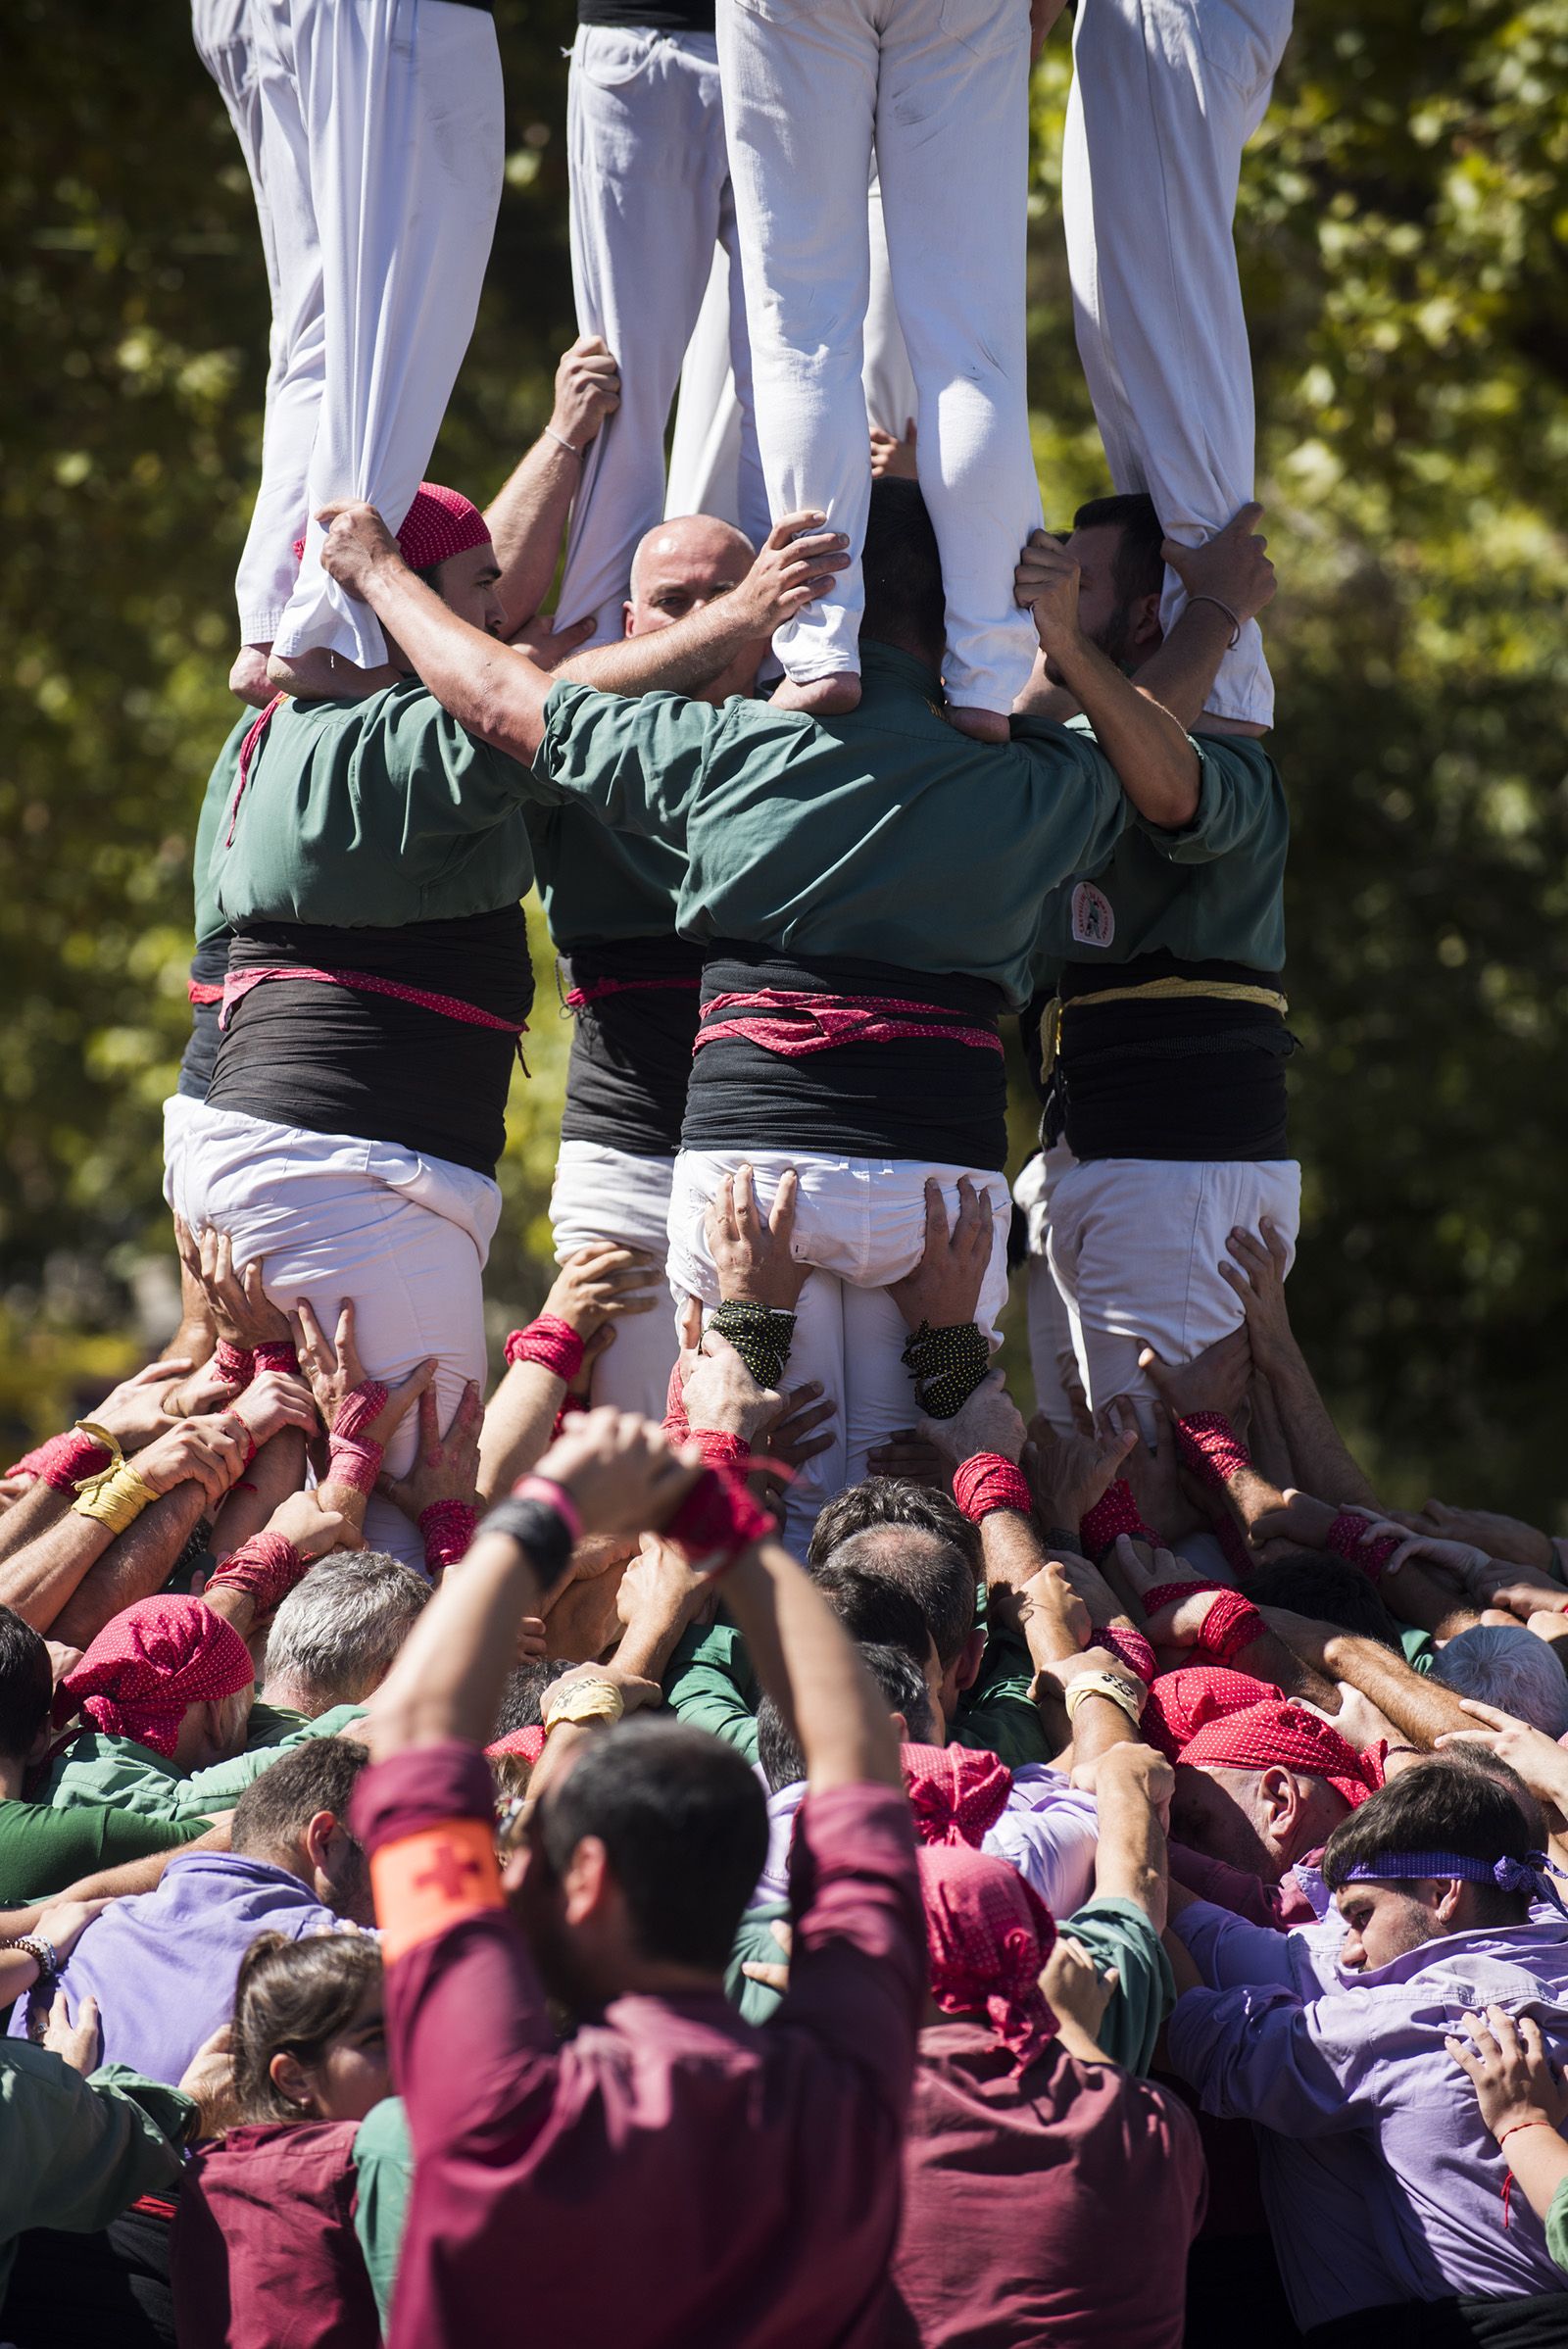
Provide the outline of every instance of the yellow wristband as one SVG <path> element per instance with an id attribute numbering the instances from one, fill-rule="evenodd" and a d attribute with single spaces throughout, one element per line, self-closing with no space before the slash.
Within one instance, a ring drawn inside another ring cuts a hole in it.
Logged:
<path id="1" fill-rule="evenodd" d="M 124 1462 L 81 1483 L 73 1511 L 107 1526 L 115 1536 L 127 1530 L 151 1502 L 161 1497 L 129 1462 Z"/>
<path id="2" fill-rule="evenodd" d="M 1107 1671 L 1094 1671 L 1080 1676 L 1066 1688 L 1064 1700 L 1069 1721 L 1074 1721 L 1079 1706 L 1090 1696 L 1101 1696 L 1117 1705 L 1136 1728 L 1140 1724 L 1143 1692 L 1141 1686 L 1136 1695 L 1132 1687 Z"/>
<path id="3" fill-rule="evenodd" d="M 579 1725 L 600 1721 L 612 1724 L 621 1718 L 624 1708 L 620 1689 L 614 1683 L 604 1679 L 589 1679 L 566 1684 L 558 1697 L 552 1689 L 542 1709 L 542 1718 L 547 1737 L 556 1727 L 565 1724 Z"/>
<path id="4" fill-rule="evenodd" d="M 74 1423 L 75 1432 L 82 1433 L 106 1448 L 110 1453 L 110 1468 L 117 1468 L 122 1463 L 124 1456 L 120 1443 L 112 1432 L 100 1424 L 90 1419 L 82 1418 Z"/>

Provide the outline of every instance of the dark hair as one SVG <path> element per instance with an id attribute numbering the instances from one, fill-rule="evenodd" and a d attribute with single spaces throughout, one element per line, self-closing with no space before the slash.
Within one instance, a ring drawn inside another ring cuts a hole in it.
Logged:
<path id="1" fill-rule="evenodd" d="M 370 1759 L 365 1745 L 340 1737 L 309 1737 L 281 1753 L 241 1794 L 231 1819 L 230 1847 L 233 1852 L 262 1857 L 298 1850 L 313 1818 L 327 1811 L 347 1829 L 350 1805 L 358 1778 Z"/>
<path id="2" fill-rule="evenodd" d="M 0 1606 L 0 1754 L 12 1761 L 24 1761 L 50 1714 L 53 1691 L 52 1670 L 47 1645 L 40 1634 L 8 1607 Z"/>
<path id="3" fill-rule="evenodd" d="M 570 1772 L 542 1792 L 535 1815 L 536 1851 L 559 1882 L 584 1836 L 601 1837 L 612 1876 L 626 1901 L 637 1947 L 643 1958 L 721 1971 L 728 1959 L 737 1926 L 767 1855 L 765 1803 L 754 1773 L 736 1750 L 705 1732 L 654 1719 L 631 1719 L 586 1740 Z"/>
<path id="4" fill-rule="evenodd" d="M 945 1672 L 954 1664 L 975 1627 L 976 1582 L 964 1554 L 946 1537 L 919 1527 L 882 1524 L 867 1526 L 839 1542 L 825 1565 L 839 1575 L 851 1568 L 860 1575 L 884 1580 L 909 1595 L 919 1608 Z"/>
<path id="5" fill-rule="evenodd" d="M 918 1599 L 894 1580 L 833 1558 L 813 1570 L 811 1578 L 844 1629 L 858 1644 L 875 1644 L 899 1649 L 922 1672 L 931 1647 L 931 1632 Z"/>
<path id="6" fill-rule="evenodd" d="M 1146 493 L 1125 493 L 1093 499 L 1079 508 L 1073 518 L 1074 531 L 1106 527 L 1118 529 L 1120 538 L 1112 565 L 1112 578 L 1118 604 L 1124 607 L 1141 598 L 1162 593 L 1165 567 L 1160 550 L 1165 534 L 1152 499 Z"/>
<path id="7" fill-rule="evenodd" d="M 941 659 L 946 633 L 946 597 L 936 534 L 917 482 L 884 476 L 872 481 L 861 560 L 864 599 L 861 635 Z"/>
<path id="8" fill-rule="evenodd" d="M 1451 1766 L 1446 1760 L 1435 1760 L 1400 1773 L 1335 1829 L 1325 1849 L 1321 1872 L 1331 1891 L 1341 1889 L 1352 1868 L 1374 1862 L 1384 1853 L 1443 1852 L 1493 1862 L 1504 1857 L 1522 1858 L 1533 1848 L 1525 1789 L 1516 1794 L 1499 1771 Z M 1477 1907 L 1483 1923 L 1520 1923 L 1529 1910 L 1530 1895 L 1477 1884 Z"/>
<path id="9" fill-rule="evenodd" d="M 860 1644 L 861 1658 L 887 1700 L 890 1710 L 903 1714 L 911 1742 L 933 1742 L 934 1729 L 929 1695 L 920 1670 L 903 1647 L 870 1642 Z M 772 1793 L 801 1782 L 807 1775 L 805 1757 L 771 1696 L 764 1694 L 758 1709 L 758 1759 Z"/>
<path id="10" fill-rule="evenodd" d="M 829 1500 L 817 1516 L 807 1551 L 807 1563 L 811 1569 L 824 1562 L 849 1536 L 872 1525 L 910 1525 L 944 1538 L 963 1554 L 977 1584 L 984 1569 L 979 1526 L 966 1518 L 949 1493 L 907 1479 L 871 1477 L 846 1489 Z"/>
<path id="11" fill-rule="evenodd" d="M 516 1667 L 510 1673 L 504 1686 L 492 1737 L 504 1737 L 525 1728 L 540 1728 L 543 1722 L 542 1705 L 549 1688 L 563 1675 L 577 1668 L 570 1660 L 535 1660 Z"/>
<path id="12" fill-rule="evenodd" d="M 237 1979 L 232 2021 L 232 2072 L 240 2121 L 246 2125 L 298 2121 L 308 2118 L 282 2094 L 270 2076 L 270 2059 L 278 2052 L 290 2052 L 306 2066 L 318 2062 L 331 2038 L 348 2027 L 366 1995 L 381 1977 L 380 1944 L 368 1934 L 327 1933 L 297 1939 L 268 1932 L 254 1940 L 244 1954 Z"/>
<path id="13" fill-rule="evenodd" d="M 1323 1621 L 1377 1641 L 1403 1656 L 1398 1628 L 1374 1584 L 1357 1568 L 1341 1559 L 1318 1551 L 1303 1550 L 1257 1568 L 1248 1578 L 1245 1595 L 1258 1607 L 1275 1606 Z"/>

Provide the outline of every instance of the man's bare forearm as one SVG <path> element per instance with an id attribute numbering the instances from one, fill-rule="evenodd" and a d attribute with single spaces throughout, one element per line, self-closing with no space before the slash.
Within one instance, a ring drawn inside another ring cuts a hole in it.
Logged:
<path id="1" fill-rule="evenodd" d="M 759 644 L 756 624 L 738 609 L 734 592 L 652 633 L 595 647 L 567 658 L 554 673 L 560 681 L 589 685 L 602 692 L 631 696 L 660 691 L 686 696 L 703 690 L 727 669 L 748 647 Z"/>
<path id="2" fill-rule="evenodd" d="M 1054 638 L 1046 649 L 1064 682 L 1093 725 L 1101 749 L 1115 769 L 1129 800 L 1147 819 L 1164 829 L 1179 829 L 1192 822 L 1198 811 L 1201 771 L 1200 757 L 1179 720 L 1147 693 L 1139 691 L 1081 631 Z"/>
<path id="3" fill-rule="evenodd" d="M 1413 1744 L 1430 1751 L 1442 1734 L 1475 1727 L 1464 1712 L 1458 1695 L 1418 1673 L 1379 1641 L 1348 1634 L 1337 1634 L 1324 1641 L 1324 1663 L 1333 1676 L 1356 1688 Z"/>
<path id="4" fill-rule="evenodd" d="M 72 1505 L 72 1493 L 60 1492 L 40 1478 L 0 1519 L 0 1561 L 10 1558 L 35 1541 L 66 1514 Z"/>
<path id="5" fill-rule="evenodd" d="M 123 1609 L 159 1592 L 208 1506 L 202 1486 L 188 1481 L 150 1504 L 90 1568 L 55 1620 L 51 1636 L 67 1643 L 84 1647 Z"/>
<path id="6" fill-rule="evenodd" d="M 582 458 L 546 433 L 530 448 L 485 513 L 500 572 L 497 588 L 511 627 L 537 614 L 550 589 L 570 508 L 582 478 Z"/>
<path id="7" fill-rule="evenodd" d="M 1188 603 L 1159 647 L 1136 672 L 1135 687 L 1154 700 L 1189 733 L 1199 725 L 1230 641 L 1231 625 L 1228 615 L 1212 603 Z"/>
<path id="8" fill-rule="evenodd" d="M 94 1519 L 78 1515 L 69 1506 L 35 1538 L 0 1564 L 0 1601 L 39 1633 L 54 1633 L 56 1619 L 71 1600 L 87 1572 L 109 1547 L 112 1537 L 108 1528 Z"/>
<path id="9" fill-rule="evenodd" d="M 556 1420 L 566 1393 L 566 1382 L 540 1363 L 525 1361 L 511 1365 L 485 1411 L 480 1438 L 477 1491 L 486 1504 L 503 1494 L 537 1463 L 551 1443 Z"/>
<path id="10" fill-rule="evenodd" d="M 1098 1840 L 1095 1874 L 1095 1896 L 1131 1899 L 1149 1917 L 1155 1933 L 1162 1933 L 1166 1922 L 1168 1881 L 1165 1837 L 1154 1809 L 1143 1790 L 1117 1782 L 1108 1770 L 1097 1793 Z"/>
<path id="11" fill-rule="evenodd" d="M 459 617 L 398 557 L 388 554 L 372 565 L 365 582 L 365 598 L 432 694 L 459 722 L 492 746 L 529 764 L 543 739 L 545 703 L 554 680 L 519 650 L 502 644 Z"/>
<path id="12" fill-rule="evenodd" d="M 1280 1413 L 1294 1473 L 1292 1480 L 1299 1490 L 1331 1498 L 1338 1505 L 1379 1506 L 1377 1497 L 1366 1475 L 1339 1432 L 1299 1346 L 1294 1344 L 1270 1361 L 1266 1377 Z"/>

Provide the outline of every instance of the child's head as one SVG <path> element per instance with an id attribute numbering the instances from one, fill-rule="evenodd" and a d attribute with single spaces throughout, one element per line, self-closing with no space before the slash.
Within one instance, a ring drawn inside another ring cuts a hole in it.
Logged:
<path id="1" fill-rule="evenodd" d="M 232 2039 L 233 2082 L 240 2120 L 249 2124 L 362 2120 L 389 2091 L 382 2000 L 382 1969 L 378 1944 L 368 1936 L 348 1931 L 293 1940 L 272 1933 L 260 1936 L 245 1954 L 236 1985 Z"/>

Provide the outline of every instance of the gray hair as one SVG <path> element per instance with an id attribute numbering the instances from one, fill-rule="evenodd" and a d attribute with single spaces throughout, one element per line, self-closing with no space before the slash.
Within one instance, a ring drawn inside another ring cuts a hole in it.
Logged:
<path id="1" fill-rule="evenodd" d="M 429 1586 L 411 1568 L 386 1553 L 343 1551 L 326 1557 L 312 1568 L 278 1607 L 268 1639 L 264 1678 L 267 1701 L 286 1703 L 315 1717 L 339 1704 L 363 1703 L 383 1680 L 432 1592 Z"/>
<path id="2" fill-rule="evenodd" d="M 1524 1626 L 1475 1625 L 1446 1643 L 1435 1657 L 1431 1677 L 1454 1692 L 1494 1706 L 1558 1739 L 1568 1731 L 1568 1680 L 1552 1644 L 1542 1639 Z"/>

